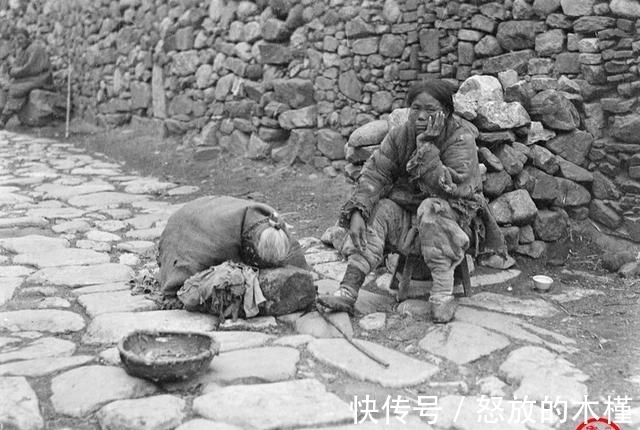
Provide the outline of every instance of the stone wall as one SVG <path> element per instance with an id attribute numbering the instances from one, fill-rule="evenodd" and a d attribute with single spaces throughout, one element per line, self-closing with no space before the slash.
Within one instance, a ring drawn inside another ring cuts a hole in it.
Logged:
<path id="1" fill-rule="evenodd" d="M 73 96 L 75 114 L 103 125 L 114 126 L 129 123 L 157 132 L 182 134 L 200 160 L 216 156 L 222 151 L 252 158 L 269 158 L 280 163 L 306 162 L 333 174 L 351 168 L 345 159 L 345 143 L 356 128 L 377 119 L 385 119 L 392 110 L 400 106 L 408 85 L 425 77 L 443 77 L 459 85 L 472 74 L 494 75 L 511 69 L 518 74 L 511 89 L 505 88 L 505 100 L 518 100 L 530 112 L 525 102 L 544 90 L 570 92 L 568 99 L 578 113 L 571 130 L 585 130 L 575 141 L 587 155 L 574 164 L 604 178 L 613 191 L 602 200 L 610 227 L 618 228 L 627 220 L 626 230 L 640 236 L 637 224 L 640 169 L 640 118 L 637 101 L 640 84 L 638 77 L 640 5 L 637 0 L 508 0 L 503 2 L 424 0 L 266 0 L 244 1 L 220 0 L 38 0 L 34 1 L 2 0 L 0 12 L 8 23 L 25 26 L 49 45 L 62 82 L 69 51 L 74 65 Z"/>

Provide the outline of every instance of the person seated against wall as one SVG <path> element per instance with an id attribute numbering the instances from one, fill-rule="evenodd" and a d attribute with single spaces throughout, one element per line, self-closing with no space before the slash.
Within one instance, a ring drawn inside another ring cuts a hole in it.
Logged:
<path id="1" fill-rule="evenodd" d="M 7 121 L 15 114 L 20 111 L 25 104 L 32 90 L 37 89 L 53 89 L 53 78 L 49 56 L 44 46 L 40 42 L 31 42 L 28 31 L 21 28 L 16 30 L 13 41 L 15 51 L 13 64 L 9 67 L 9 75 L 10 79 L 7 85 L 3 90 L 6 94 L 1 99 L 5 102 L 0 108 L 0 127 L 4 127 Z"/>
<path id="2" fill-rule="evenodd" d="M 418 236 L 410 242 L 411 254 L 421 254 L 431 274 L 433 282 L 429 300 L 432 321 L 442 323 L 449 322 L 454 316 L 456 305 L 453 295 L 454 269 L 463 259 L 470 243 L 472 219 L 481 211 L 486 225 L 487 242 L 500 252 L 506 252 L 503 238 L 482 194 L 482 184 L 474 134 L 471 125 L 454 114 L 453 96 L 455 89 L 444 80 L 430 80 L 413 85 L 406 94 L 406 105 L 410 108 L 408 120 L 404 125 L 390 129 L 380 146 L 366 162 L 352 195 L 342 208 L 340 224 L 348 229 L 352 245 L 342 249 L 348 256 L 348 265 L 339 289 L 332 295 L 318 296 L 318 304 L 330 310 L 352 312 L 361 286 L 367 274 L 383 263 L 385 250 L 395 252 L 405 246 L 408 237 Z"/>

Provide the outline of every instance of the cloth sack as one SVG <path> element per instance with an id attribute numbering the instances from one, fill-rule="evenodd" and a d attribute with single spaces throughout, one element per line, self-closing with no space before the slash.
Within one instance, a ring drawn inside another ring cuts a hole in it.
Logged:
<path id="1" fill-rule="evenodd" d="M 228 261 L 199 273 L 187 279 L 177 294 L 178 299 L 184 304 L 186 309 L 191 310 L 202 309 L 219 317 L 223 320 L 227 317 L 237 318 L 241 305 L 245 315 L 248 319 L 259 314 L 259 305 L 265 302 L 266 300 L 260 288 L 256 271 L 249 266 Z"/>
<path id="2" fill-rule="evenodd" d="M 227 196 L 211 196 L 200 198 L 186 204 L 170 217 L 159 241 L 158 265 L 160 269 L 158 275 L 161 291 L 166 295 L 174 295 L 187 279 L 204 270 L 227 261 L 242 262 L 241 242 L 243 233 L 257 223 L 274 214 L 275 210 L 270 206 L 250 200 L 245 200 Z M 290 264 L 308 270 L 308 266 L 298 242 L 292 238 L 289 256 L 282 265 Z"/>

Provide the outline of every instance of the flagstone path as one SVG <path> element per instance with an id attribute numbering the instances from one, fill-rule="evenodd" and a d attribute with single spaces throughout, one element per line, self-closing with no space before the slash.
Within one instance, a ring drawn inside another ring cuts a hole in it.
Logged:
<path id="1" fill-rule="evenodd" d="M 550 330 L 545 322 L 558 317 L 559 308 L 540 298 L 481 292 L 464 299 L 452 324 L 434 325 L 425 320 L 426 302 L 413 298 L 397 308 L 391 295 L 362 290 L 356 307 L 362 316 L 352 320 L 345 314 L 331 314 L 332 322 L 355 337 L 357 343 L 389 364 L 385 369 L 351 346 L 315 312 L 221 324 L 211 315 L 159 309 L 156 303 L 142 295 L 131 295 L 128 282 L 145 264 L 153 263 L 156 244 L 169 216 L 198 188 L 127 174 L 119 164 L 95 158 L 66 143 L 0 131 L 0 430 L 80 429 L 147 430 L 318 429 L 344 430 L 355 429 L 574 429 L 578 424 L 544 412 L 544 401 L 568 402 L 571 413 L 589 393 L 590 375 L 577 367 L 575 360 L 582 346 L 559 328 Z M 130 376 L 122 368 L 115 344 L 132 329 L 197 330 L 211 334 L 221 343 L 221 351 L 204 374 L 186 382 L 157 384 Z M 319 292 L 333 291 L 346 266 L 337 253 L 314 238 L 300 240 L 316 273 Z M 517 269 L 472 277 L 474 287 L 506 281 L 519 275 Z M 640 429 L 640 408 L 636 398 L 626 406 L 631 423 L 622 428 Z M 560 303 L 592 293 L 566 291 L 557 295 Z M 373 282 L 380 287 L 388 284 L 388 274 Z M 527 414 L 528 419 L 513 419 L 513 415 Z M 406 331 L 390 330 L 405 323 Z"/>

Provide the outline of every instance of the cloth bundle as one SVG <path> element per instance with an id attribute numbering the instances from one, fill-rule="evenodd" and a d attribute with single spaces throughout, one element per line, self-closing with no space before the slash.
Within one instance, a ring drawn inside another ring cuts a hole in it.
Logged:
<path id="1" fill-rule="evenodd" d="M 247 318 L 255 316 L 259 313 L 259 305 L 266 301 L 259 284 L 257 272 L 251 267 L 247 265 L 230 261 L 223 263 L 200 272 L 188 278 L 177 293 L 178 298 L 189 310 L 202 309 L 219 317 L 223 322 L 225 318 L 231 317 L 236 321 L 241 306 Z"/>

